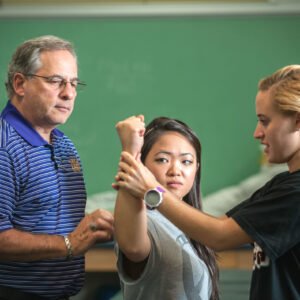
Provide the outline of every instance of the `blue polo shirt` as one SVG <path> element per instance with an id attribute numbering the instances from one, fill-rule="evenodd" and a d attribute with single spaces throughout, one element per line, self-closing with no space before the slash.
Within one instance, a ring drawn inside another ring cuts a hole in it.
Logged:
<path id="1" fill-rule="evenodd" d="M 66 235 L 74 230 L 84 215 L 86 199 L 86 193 L 81 164 L 78 154 L 72 142 L 61 131 L 54 129 L 51 134 L 51 144 L 47 143 L 29 124 L 9 101 L 0 117 L 0 232 L 12 228 L 37 234 Z M 63 259 L 55 259 L 30 262 L 2 262 L 0 256 L 0 285 L 16 288 L 26 292 L 34 293 L 52 299 L 76 294 L 82 287 L 84 279 L 84 256 L 79 256 L 70 261 Z"/>

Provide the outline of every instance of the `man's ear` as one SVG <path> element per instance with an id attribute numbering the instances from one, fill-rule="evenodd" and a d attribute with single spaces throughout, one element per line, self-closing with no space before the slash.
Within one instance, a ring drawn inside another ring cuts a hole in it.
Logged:
<path id="1" fill-rule="evenodd" d="M 13 88 L 16 95 L 23 97 L 25 93 L 24 89 L 24 85 L 26 81 L 26 80 L 23 74 L 19 73 L 15 73 L 13 79 Z"/>

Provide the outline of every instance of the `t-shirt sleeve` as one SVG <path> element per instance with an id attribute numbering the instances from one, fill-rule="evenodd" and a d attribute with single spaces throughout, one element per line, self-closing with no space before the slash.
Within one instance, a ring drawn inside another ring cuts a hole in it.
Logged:
<path id="1" fill-rule="evenodd" d="M 6 150 L 0 148 L 0 204 L 1 202 L 0 209 L 0 231 L 8 230 L 14 227 L 11 222 L 11 218 L 15 205 L 16 197 L 14 173 L 13 165 L 11 160 Z"/>
<path id="2" fill-rule="evenodd" d="M 299 183 L 300 176 L 297 176 L 298 180 L 286 180 L 278 179 L 271 182 L 261 189 L 254 193 L 252 197 L 237 206 L 228 212 L 227 215 L 235 220 L 241 227 L 246 232 L 256 241 L 267 254 L 270 259 L 275 259 L 281 256 L 290 249 L 300 242 L 300 188 Z"/>
<path id="3" fill-rule="evenodd" d="M 160 258 L 161 257 L 160 252 L 160 243 L 158 235 L 157 235 L 154 222 L 148 218 L 148 232 L 151 243 L 151 250 L 144 269 L 141 275 L 138 279 L 134 280 L 127 275 L 126 270 L 124 270 L 123 263 L 124 255 L 116 243 L 115 247 L 115 252 L 117 256 L 117 267 L 120 279 L 122 283 L 132 284 L 140 282 L 142 280 L 148 280 L 151 276 L 155 276 L 152 270 L 156 269 L 159 264 Z"/>

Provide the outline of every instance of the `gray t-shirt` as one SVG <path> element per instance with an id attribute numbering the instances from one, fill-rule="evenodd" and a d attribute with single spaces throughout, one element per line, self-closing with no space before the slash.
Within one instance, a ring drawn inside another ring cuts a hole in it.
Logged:
<path id="1" fill-rule="evenodd" d="M 123 256 L 116 246 L 118 258 L 117 264 L 124 300 L 195 300 L 206 300 L 210 299 L 211 291 L 211 282 L 208 270 L 204 262 L 198 256 L 184 233 L 157 211 L 148 211 L 148 229 L 152 244 L 151 251 L 145 268 L 139 279 L 133 280 L 127 276 L 123 266 Z"/>

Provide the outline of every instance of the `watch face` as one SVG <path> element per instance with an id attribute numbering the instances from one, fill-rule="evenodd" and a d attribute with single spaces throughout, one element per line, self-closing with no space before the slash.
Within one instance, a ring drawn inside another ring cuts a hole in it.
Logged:
<path id="1" fill-rule="evenodd" d="M 150 190 L 150 192 L 149 190 L 146 196 L 146 202 L 149 206 L 153 206 L 155 207 L 158 203 L 159 205 L 160 199 L 160 195 L 158 191 L 154 190 Z"/>

